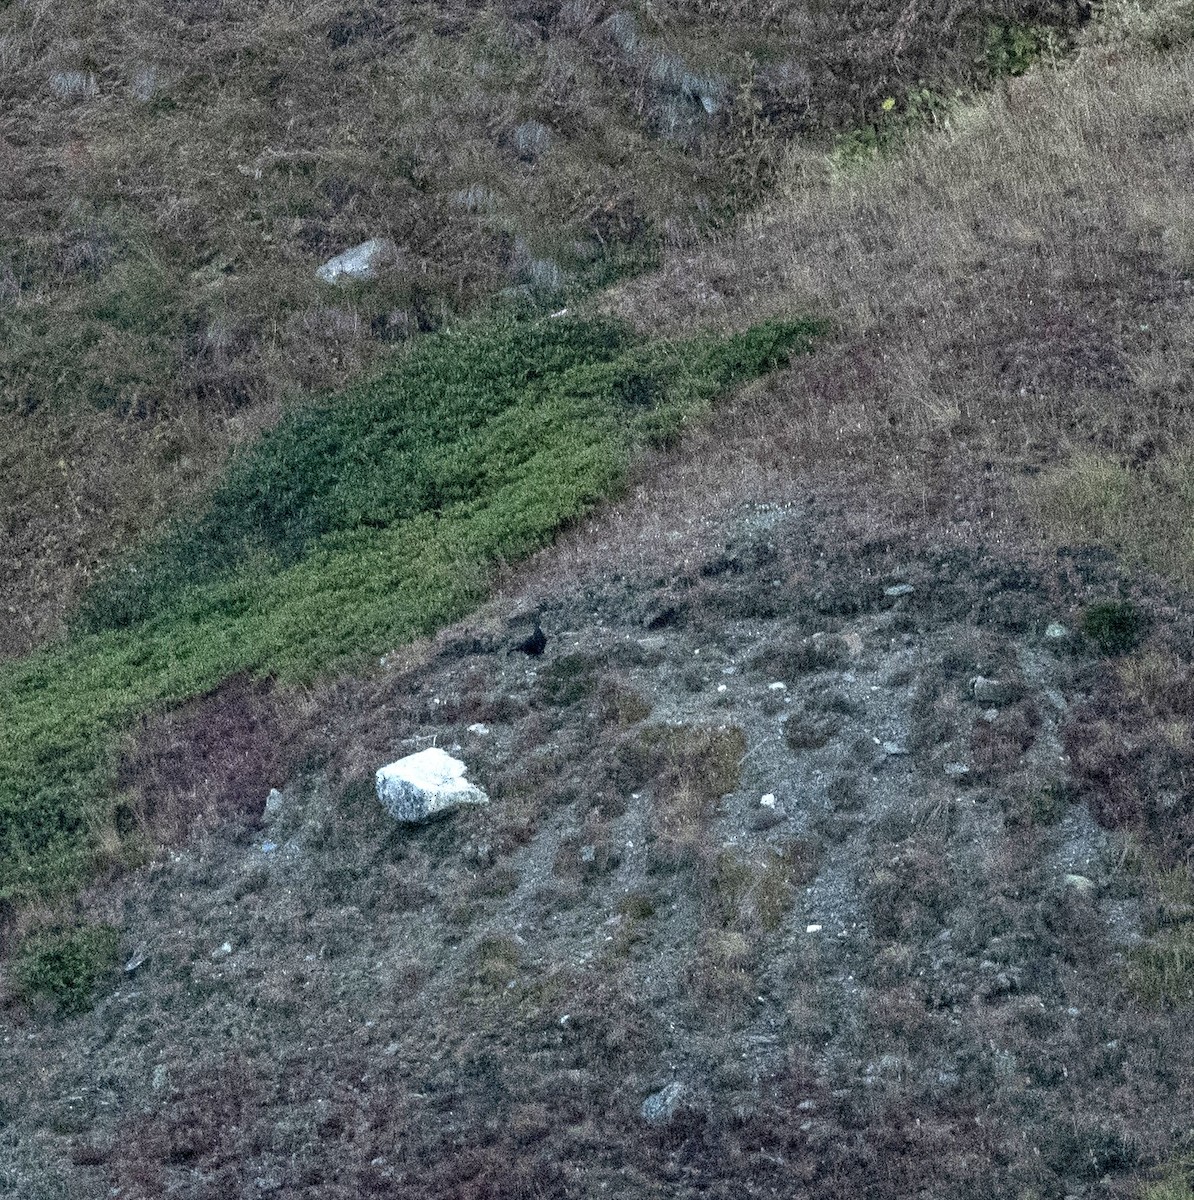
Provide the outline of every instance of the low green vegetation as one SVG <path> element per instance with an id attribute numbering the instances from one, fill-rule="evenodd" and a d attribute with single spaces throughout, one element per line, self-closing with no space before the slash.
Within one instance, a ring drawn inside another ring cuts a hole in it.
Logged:
<path id="1" fill-rule="evenodd" d="M 355 665 L 463 614 L 483 596 L 493 564 L 529 553 L 618 487 L 636 446 L 665 443 L 705 410 L 715 395 L 808 347 L 816 323 L 768 323 L 731 338 L 646 343 L 613 321 L 503 320 L 472 324 L 421 340 L 390 369 L 348 393 L 294 413 L 233 464 L 207 507 L 112 572 L 90 595 L 70 640 L 0 669 L 0 902 L 17 903 L 70 891 L 117 845 L 111 786 L 120 732 L 136 717 L 202 694 L 238 671 L 296 682 Z"/>
<path id="2" fill-rule="evenodd" d="M 1081 618 L 1082 632 L 1093 641 L 1101 653 L 1109 655 L 1125 654 L 1134 649 L 1139 642 L 1144 630 L 1144 614 L 1129 601 L 1107 601 L 1090 605 L 1083 612 Z"/>
<path id="3" fill-rule="evenodd" d="M 912 135 L 926 127 L 941 125 L 964 98 L 964 93 L 958 88 L 949 96 L 929 87 L 920 79 L 917 87 L 908 89 L 900 100 L 893 96 L 885 97 L 871 122 L 836 136 L 830 162 L 834 170 L 847 173 L 872 160 L 889 155 L 905 144 Z"/>
<path id="4" fill-rule="evenodd" d="M 14 957 L 12 971 L 16 994 L 27 1004 L 49 1004 L 63 1015 L 73 1015 L 87 1010 L 103 978 L 115 967 L 119 933 L 110 925 L 102 924 L 44 931 L 30 936 L 22 943 Z"/>

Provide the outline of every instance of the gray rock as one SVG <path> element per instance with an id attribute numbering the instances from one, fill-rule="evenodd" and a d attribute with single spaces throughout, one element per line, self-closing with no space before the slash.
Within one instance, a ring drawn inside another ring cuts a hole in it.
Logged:
<path id="1" fill-rule="evenodd" d="M 639 47 L 640 41 L 635 18 L 630 12 L 620 10 L 615 12 L 605 21 L 605 27 L 609 32 L 614 41 L 625 54 L 633 54 Z"/>
<path id="2" fill-rule="evenodd" d="M 536 120 L 529 120 L 521 123 L 513 132 L 513 144 L 521 157 L 535 158 L 545 153 L 550 147 L 552 139 L 551 129 Z"/>
<path id="3" fill-rule="evenodd" d="M 1063 882 L 1064 887 L 1082 896 L 1092 895 L 1095 890 L 1095 883 L 1089 878 L 1075 872 L 1064 875 Z"/>
<path id="4" fill-rule="evenodd" d="M 276 788 L 272 788 L 269 793 L 266 800 L 264 810 L 264 817 L 267 822 L 271 821 L 277 817 L 281 811 L 284 805 L 285 799 L 282 793 Z"/>
<path id="5" fill-rule="evenodd" d="M 421 823 L 464 805 L 487 805 L 490 799 L 482 790 L 467 782 L 465 764 L 435 746 L 381 767 L 376 774 L 376 789 L 380 803 L 395 820 L 405 823 Z"/>
<path id="6" fill-rule="evenodd" d="M 142 64 L 135 69 L 130 80 L 130 88 L 135 98 L 142 102 L 148 102 L 153 99 L 160 89 L 161 85 L 160 71 L 156 67 L 150 64 Z"/>
<path id="7" fill-rule="evenodd" d="M 1045 634 L 1046 638 L 1058 640 L 1063 639 L 1069 636 L 1069 631 L 1066 626 L 1058 622 L 1052 622 L 1046 627 Z"/>
<path id="8" fill-rule="evenodd" d="M 325 282 L 333 283 L 374 277 L 383 266 L 392 265 L 399 261 L 399 250 L 390 238 L 374 238 L 349 249 L 327 261 L 316 270 L 317 277 Z"/>
<path id="9" fill-rule="evenodd" d="M 95 96 L 98 91 L 98 82 L 94 73 L 74 70 L 52 72 L 49 78 L 50 88 L 59 96 L 65 98 L 85 98 Z"/>
<path id="10" fill-rule="evenodd" d="M 688 1091 L 685 1085 L 677 1081 L 673 1081 L 657 1092 L 646 1098 L 641 1106 L 640 1115 L 643 1120 L 653 1124 L 665 1124 L 673 1118 L 686 1098 Z"/>
<path id="11" fill-rule="evenodd" d="M 483 184 L 475 183 L 454 193 L 452 199 L 454 205 L 473 213 L 492 213 L 498 207 L 499 197 L 493 189 Z"/>
<path id="12" fill-rule="evenodd" d="M 986 706 L 1005 704 L 1011 697 L 1009 687 L 997 680 L 981 676 L 976 676 L 971 679 L 969 684 L 971 693 L 975 701 Z"/>
<path id="13" fill-rule="evenodd" d="M 913 593 L 915 589 L 912 584 L 904 583 L 900 583 L 884 589 L 884 595 L 891 598 L 899 598 Z"/>

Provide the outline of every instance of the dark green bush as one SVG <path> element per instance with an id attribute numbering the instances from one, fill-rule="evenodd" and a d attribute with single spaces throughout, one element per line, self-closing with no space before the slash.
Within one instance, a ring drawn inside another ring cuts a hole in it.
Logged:
<path id="1" fill-rule="evenodd" d="M 119 933 L 113 926 L 102 924 L 72 928 L 58 928 L 31 935 L 18 949 L 13 962 L 13 976 L 18 996 L 27 1003 L 50 1003 L 62 1015 L 74 1015 L 85 1011 L 90 1005 L 100 983 L 116 964 Z"/>
<path id="2" fill-rule="evenodd" d="M 1109 655 L 1128 653 L 1138 644 L 1144 632 L 1145 617 L 1131 601 L 1107 601 L 1087 606 L 1081 617 L 1081 630 L 1095 643 L 1101 653 Z"/>

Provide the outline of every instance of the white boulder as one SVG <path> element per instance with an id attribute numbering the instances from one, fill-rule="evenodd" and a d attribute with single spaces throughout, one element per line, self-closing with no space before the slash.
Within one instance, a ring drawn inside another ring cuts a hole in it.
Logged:
<path id="1" fill-rule="evenodd" d="M 327 261 L 316 270 L 317 277 L 325 282 L 333 283 L 348 280 L 372 278 L 383 266 L 395 264 L 399 258 L 399 250 L 390 238 L 374 238 L 349 249 Z"/>
<path id="2" fill-rule="evenodd" d="M 406 823 L 419 823 L 463 805 L 483 805 L 489 802 L 488 796 L 464 778 L 467 769 L 464 764 L 437 747 L 431 747 L 382 767 L 376 772 L 376 788 L 379 801 L 395 820 Z"/>

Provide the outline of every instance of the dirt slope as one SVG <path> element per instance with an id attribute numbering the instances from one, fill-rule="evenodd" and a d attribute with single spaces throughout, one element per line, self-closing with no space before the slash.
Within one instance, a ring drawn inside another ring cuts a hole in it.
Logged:
<path id="1" fill-rule="evenodd" d="M 744 508 L 706 524 L 706 542 L 582 572 L 556 549 L 475 621 L 320 694 L 274 699 L 297 734 L 280 803 L 211 829 L 183 851 L 89 900 L 127 931 L 127 954 L 145 957 L 86 1017 L 8 1024 L 0 1052 L 4 1077 L 31 1080 L 28 1103 L 6 1108 L 0 1176 L 10 1195 L 161 1197 L 983 1196 L 1122 1196 L 1184 1133 L 1194 1073 L 1180 1015 L 1143 1009 L 1127 986 L 1126 968 L 1152 926 L 1124 837 L 1092 819 L 1092 759 L 1068 753 L 1130 660 L 1105 660 L 1076 630 L 1081 606 L 1120 594 L 1121 579 L 1089 551 L 1031 558 L 969 544 L 949 530 L 861 521 L 825 491 L 786 506 Z M 391 825 L 371 793 L 375 766 L 433 742 L 461 755 L 493 803 L 413 833 Z M 679 1112 L 662 1126 L 642 1120 L 642 1101 L 673 1080 L 686 1086 Z M 1190 633 L 1168 613 L 1146 648 L 1188 661 Z M 535 608 L 550 639 L 541 659 L 510 651 Z"/>

